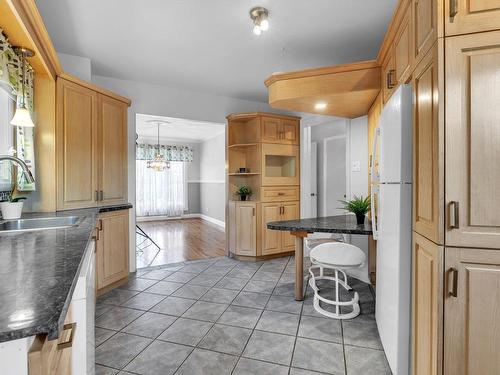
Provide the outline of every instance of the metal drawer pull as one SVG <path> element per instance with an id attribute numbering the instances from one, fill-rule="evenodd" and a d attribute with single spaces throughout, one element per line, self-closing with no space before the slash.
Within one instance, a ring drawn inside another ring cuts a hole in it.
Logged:
<path id="1" fill-rule="evenodd" d="M 448 295 L 453 297 L 457 297 L 458 293 L 458 271 L 457 269 L 452 267 L 452 268 L 449 269 L 449 276 L 450 274 L 453 278 L 451 283 L 452 287 L 452 291 L 448 291 Z M 449 290 L 449 285 L 448 288 Z"/>
<path id="2" fill-rule="evenodd" d="M 283 192 L 278 192 L 278 195 L 281 196 L 285 195 L 285 193 Z"/>
<path id="3" fill-rule="evenodd" d="M 450 222 L 452 217 L 453 218 L 453 222 L 449 225 L 451 229 L 459 229 L 460 225 L 459 206 L 459 202 L 457 201 L 451 201 L 449 205 L 450 207 Z M 453 208 L 453 212 L 451 211 Z"/>
<path id="4" fill-rule="evenodd" d="M 68 341 L 59 343 L 58 342 L 57 349 L 60 350 L 67 348 L 72 347 L 76 328 L 76 322 L 72 323 L 66 324 L 63 326 L 63 330 L 65 331 L 71 329 L 70 337 L 69 337 Z"/>

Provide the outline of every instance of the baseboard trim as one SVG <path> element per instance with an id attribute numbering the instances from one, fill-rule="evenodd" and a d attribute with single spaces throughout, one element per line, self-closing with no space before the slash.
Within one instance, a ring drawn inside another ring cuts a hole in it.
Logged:
<path id="1" fill-rule="evenodd" d="M 203 214 L 199 214 L 184 214 L 181 216 L 174 217 L 164 216 L 155 216 L 141 217 L 137 217 L 137 222 L 161 221 L 166 220 L 177 220 L 193 218 L 199 218 L 206 221 L 210 222 L 224 229 L 225 229 L 225 222 Z"/>
<path id="2" fill-rule="evenodd" d="M 206 215 L 200 214 L 199 213 L 199 217 L 204 220 L 208 221 L 224 229 L 225 229 L 225 222 L 222 221 Z"/>

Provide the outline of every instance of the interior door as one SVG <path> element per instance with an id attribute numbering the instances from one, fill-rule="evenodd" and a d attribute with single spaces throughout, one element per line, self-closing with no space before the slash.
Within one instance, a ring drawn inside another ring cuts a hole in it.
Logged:
<path id="1" fill-rule="evenodd" d="M 500 216 L 497 211 L 500 204 L 500 168 L 498 168 L 498 155 L 500 155 L 500 84 L 500 32 L 494 32 L 461 36 L 446 39 L 445 44 L 446 63 L 445 70 L 446 82 L 445 95 L 446 141 L 445 169 L 446 177 L 446 244 L 452 246 L 497 248 L 500 241 Z"/>
<path id="2" fill-rule="evenodd" d="M 344 210 L 339 208 L 341 205 L 340 200 L 346 200 L 346 190 L 347 180 L 346 175 L 347 171 L 346 162 L 346 136 L 325 138 L 323 144 L 323 188 L 324 196 L 319 198 L 323 205 L 323 209 L 322 216 L 328 216 L 344 214 Z"/>
<path id="3" fill-rule="evenodd" d="M 255 256 L 256 254 L 256 207 L 255 203 L 238 203 L 236 206 L 236 252 L 238 255 Z"/>
<path id="4" fill-rule="evenodd" d="M 477 32 L 481 32 L 499 29 L 500 9 L 500 0 L 454 0 L 444 2 L 445 8 L 445 29 L 446 35 L 452 35 L 467 34 Z"/>
<path id="5" fill-rule="evenodd" d="M 300 218 L 300 206 L 299 202 L 284 202 L 282 205 L 282 220 L 294 220 Z M 291 235 L 290 232 L 285 231 L 281 232 L 282 240 L 282 251 L 293 251 L 295 248 L 295 236 Z"/>
<path id="6" fill-rule="evenodd" d="M 317 167 L 318 158 L 317 151 L 317 142 L 311 142 L 310 167 L 310 174 L 311 178 L 310 183 L 311 186 L 310 191 L 310 211 L 311 213 L 310 217 L 318 217 L 318 190 Z"/>
<path id="7" fill-rule="evenodd" d="M 262 249 L 262 255 L 272 254 L 281 252 L 281 231 L 267 229 L 267 223 L 282 220 L 281 212 L 282 210 L 282 202 L 277 202 L 275 203 L 262 203 L 262 219 L 263 231 L 262 242 L 263 240 Z"/>
<path id="8" fill-rule="evenodd" d="M 121 102 L 104 95 L 99 95 L 99 150 L 100 148 L 99 159 L 100 203 L 105 205 L 124 202 L 127 198 L 127 123 L 127 106 Z"/>
<path id="9" fill-rule="evenodd" d="M 453 248 L 445 248 L 445 266 L 447 282 L 445 292 L 444 333 L 444 373 L 458 375 L 472 374 L 491 375 L 498 374 L 500 366 L 500 252 L 495 250 Z"/>
<path id="10" fill-rule="evenodd" d="M 57 180 L 58 209 L 68 209 L 95 206 L 97 201 L 98 179 L 97 152 L 98 129 L 97 112 L 97 93 L 74 83 L 58 78 L 57 85 Z"/>

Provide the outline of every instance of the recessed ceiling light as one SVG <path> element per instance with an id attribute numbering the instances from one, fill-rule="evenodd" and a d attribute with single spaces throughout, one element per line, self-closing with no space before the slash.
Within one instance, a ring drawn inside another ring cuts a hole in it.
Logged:
<path id="1" fill-rule="evenodd" d="M 262 7 L 255 7 L 250 10 L 250 16 L 254 24 L 253 31 L 254 35 L 261 35 L 265 31 L 269 30 L 269 22 L 268 17 L 269 13 L 267 9 Z"/>
<path id="2" fill-rule="evenodd" d="M 326 108 L 327 107 L 327 103 L 323 102 L 319 102 L 315 104 L 315 109 L 318 110 L 322 110 Z"/>

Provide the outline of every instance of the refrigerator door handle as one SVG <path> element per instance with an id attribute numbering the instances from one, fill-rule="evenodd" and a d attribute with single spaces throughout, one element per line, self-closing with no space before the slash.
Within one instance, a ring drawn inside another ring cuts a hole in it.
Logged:
<path id="1" fill-rule="evenodd" d="M 375 194 L 378 194 L 379 190 L 378 181 L 379 183 L 379 178 L 375 174 L 375 164 L 378 140 L 380 136 L 380 128 L 376 128 L 373 141 L 372 154 L 373 155 L 370 161 L 371 175 L 371 195 L 370 199 L 371 205 L 370 213 L 372 224 L 372 231 L 373 239 L 376 240 L 378 239 L 377 216 L 375 201 Z"/>

